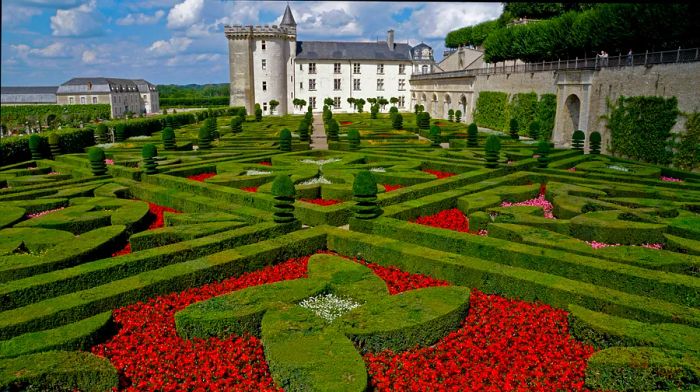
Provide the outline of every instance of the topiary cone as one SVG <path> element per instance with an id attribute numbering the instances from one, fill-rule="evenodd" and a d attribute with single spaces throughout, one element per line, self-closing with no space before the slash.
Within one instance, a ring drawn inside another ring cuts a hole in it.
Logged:
<path id="1" fill-rule="evenodd" d="M 107 169 L 105 161 L 105 156 L 104 152 L 101 148 L 97 147 L 91 147 L 88 151 L 88 158 L 90 162 L 90 166 L 92 173 L 96 176 L 103 175 L 107 173 Z"/>
<path id="2" fill-rule="evenodd" d="M 280 138 L 279 145 L 279 149 L 284 152 L 291 152 L 292 150 L 292 139 L 291 132 L 286 128 L 285 128 L 280 131 L 279 138 Z"/>
<path id="3" fill-rule="evenodd" d="M 37 134 L 32 134 L 29 138 L 28 142 L 30 151 L 31 153 L 31 158 L 34 160 L 38 160 L 42 159 L 41 150 L 40 151 L 41 145 L 41 137 Z"/>
<path id="4" fill-rule="evenodd" d="M 592 154 L 600 154 L 600 151 L 602 138 L 600 133 L 596 131 L 595 131 L 590 134 L 589 139 L 589 153 Z"/>
<path id="5" fill-rule="evenodd" d="M 118 142 L 123 142 L 126 138 L 126 125 L 122 123 L 118 123 L 115 127 L 115 141 Z"/>
<path id="6" fill-rule="evenodd" d="M 382 211 L 379 207 L 377 201 L 377 186 L 376 181 L 372 173 L 366 170 L 358 172 L 353 183 L 353 199 L 356 203 L 352 209 L 355 218 L 364 220 L 373 219 L 381 215 Z"/>
<path id="7" fill-rule="evenodd" d="M 174 130 L 170 127 L 167 127 L 163 129 L 162 134 L 162 139 L 163 145 L 165 150 L 177 150 L 176 141 Z"/>
<path id="8" fill-rule="evenodd" d="M 550 160 L 548 156 L 550 149 L 549 142 L 540 139 L 536 153 L 540 156 L 537 158 L 538 162 L 538 167 L 543 168 L 547 167 Z"/>
<path id="9" fill-rule="evenodd" d="M 467 141 L 467 147 L 478 147 L 478 128 L 476 124 L 475 123 L 471 123 L 468 127 L 468 131 L 467 132 L 468 136 Z"/>
<path id="10" fill-rule="evenodd" d="M 584 148 L 585 133 L 581 130 L 577 130 L 573 132 L 572 139 L 572 148 L 579 151 L 583 152 Z"/>
<path id="11" fill-rule="evenodd" d="M 440 147 L 440 135 L 441 131 L 439 127 L 435 125 L 432 125 L 430 129 L 430 134 L 431 146 L 434 147 Z"/>
<path id="12" fill-rule="evenodd" d="M 500 139 L 495 135 L 490 135 L 487 139 L 484 147 L 485 151 L 486 168 L 497 168 L 498 166 L 499 153 L 501 148 Z"/>
<path id="13" fill-rule="evenodd" d="M 61 155 L 61 150 L 59 145 L 60 141 L 59 135 L 55 133 L 51 133 L 48 137 L 49 144 L 50 146 L 51 154 L 54 160 L 57 156 Z"/>
<path id="14" fill-rule="evenodd" d="M 277 223 L 289 223 L 296 220 L 293 213 L 294 209 L 293 202 L 294 204 L 295 190 L 294 185 L 289 176 L 288 175 L 280 174 L 275 179 L 272 184 L 271 192 L 274 197 L 275 202 L 273 206 L 273 220 Z"/>
<path id="15" fill-rule="evenodd" d="M 106 125 L 104 124 L 98 124 L 95 132 L 98 144 L 102 144 L 107 142 L 107 136 L 108 130 Z"/>
<path id="16" fill-rule="evenodd" d="M 142 149 L 143 165 L 146 174 L 158 174 L 157 166 L 157 162 L 155 162 L 154 157 L 157 156 L 157 147 L 153 144 L 145 144 Z"/>
<path id="17" fill-rule="evenodd" d="M 351 151 L 355 151 L 359 149 L 360 147 L 360 136 L 359 132 L 355 129 L 350 129 L 348 132 L 347 136 L 349 144 L 349 148 Z"/>
<path id="18" fill-rule="evenodd" d="M 211 146 L 210 131 L 206 125 L 204 125 L 200 128 L 198 136 L 199 142 L 199 149 L 211 149 Z"/>

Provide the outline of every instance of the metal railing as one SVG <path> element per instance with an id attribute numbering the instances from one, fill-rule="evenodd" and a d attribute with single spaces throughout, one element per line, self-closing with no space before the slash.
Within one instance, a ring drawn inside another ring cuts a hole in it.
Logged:
<path id="1" fill-rule="evenodd" d="M 617 68 L 631 66 L 644 66 L 658 64 L 680 63 L 700 61 L 700 48 L 684 49 L 680 48 L 676 50 L 655 52 L 635 53 L 630 56 L 625 54 L 607 57 L 578 58 L 545 62 L 506 65 L 506 63 L 487 64 L 486 68 L 482 68 L 426 74 L 412 74 L 411 79 L 419 80 L 487 75 L 515 73 L 537 72 L 563 70 L 596 70 L 604 68 Z"/>

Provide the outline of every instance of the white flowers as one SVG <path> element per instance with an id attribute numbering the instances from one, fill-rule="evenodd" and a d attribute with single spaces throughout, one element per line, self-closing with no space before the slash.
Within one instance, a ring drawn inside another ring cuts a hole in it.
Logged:
<path id="1" fill-rule="evenodd" d="M 318 176 L 320 177 L 315 177 L 300 183 L 297 185 L 308 185 L 327 184 L 332 184 L 332 182 L 324 177 L 325 176 Z"/>
<path id="2" fill-rule="evenodd" d="M 331 159 L 319 160 L 307 159 L 301 160 L 302 163 L 311 164 L 315 164 L 321 166 L 330 163 L 338 162 L 342 160 L 341 159 L 335 158 L 329 158 Z"/>
<path id="3" fill-rule="evenodd" d="M 377 167 L 369 169 L 370 173 L 371 172 L 385 173 L 386 171 L 386 169 L 382 167 Z"/>
<path id="4" fill-rule="evenodd" d="M 199 148 L 199 146 L 197 145 L 192 145 L 192 149 L 193 151 L 197 151 Z"/>
<path id="5" fill-rule="evenodd" d="M 252 169 L 246 171 L 245 175 L 249 176 L 253 176 L 262 175 L 272 174 L 272 172 L 268 171 L 264 171 Z"/>
<path id="6" fill-rule="evenodd" d="M 95 146 L 104 149 L 108 149 L 113 147 L 118 143 L 104 143 L 100 144 L 98 144 Z"/>
<path id="7" fill-rule="evenodd" d="M 339 297 L 330 293 L 328 294 L 322 294 L 314 297 L 310 297 L 300 302 L 299 306 L 303 307 L 312 311 L 317 315 L 328 322 L 330 322 L 348 312 L 360 306 L 360 304 L 352 300 Z"/>
<path id="8" fill-rule="evenodd" d="M 622 166 L 615 165 L 611 165 L 607 168 L 610 169 L 624 172 L 628 172 L 631 170 L 627 168 Z"/>
<path id="9" fill-rule="evenodd" d="M 151 137 L 152 136 L 141 135 L 139 136 L 133 136 L 128 138 L 127 140 L 139 140 L 150 139 Z"/>

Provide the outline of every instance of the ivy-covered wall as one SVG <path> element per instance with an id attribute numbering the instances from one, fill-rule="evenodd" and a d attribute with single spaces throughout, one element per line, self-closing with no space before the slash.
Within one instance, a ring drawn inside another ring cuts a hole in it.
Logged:
<path id="1" fill-rule="evenodd" d="M 474 113 L 474 121 L 479 126 L 498 130 L 502 130 L 506 129 L 508 118 L 507 112 L 509 95 L 505 92 L 485 91 L 479 92 Z"/>
<path id="2" fill-rule="evenodd" d="M 608 128 L 610 132 L 610 150 L 613 154 L 641 161 L 666 165 L 670 163 L 673 157 L 671 131 L 679 114 L 677 97 L 667 98 L 655 96 L 640 96 L 630 97 L 620 96 L 617 101 L 608 103 L 610 111 L 606 116 Z"/>
<path id="3" fill-rule="evenodd" d="M 538 120 L 544 137 L 550 139 L 554 125 L 556 110 L 556 94 L 542 94 L 539 100 L 535 92 L 513 94 L 512 96 L 504 92 L 486 91 L 481 91 L 477 99 L 473 116 L 478 126 L 504 131 L 508 129 L 511 117 L 516 119 L 522 134 L 524 134 L 522 130 L 527 130 L 532 122 Z"/>

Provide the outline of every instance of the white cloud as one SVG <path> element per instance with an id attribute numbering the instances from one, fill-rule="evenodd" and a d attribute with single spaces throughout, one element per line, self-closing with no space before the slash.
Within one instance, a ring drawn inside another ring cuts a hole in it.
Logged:
<path id="1" fill-rule="evenodd" d="M 495 19 L 501 14 L 502 6 L 500 3 L 431 3 L 430 6 L 423 7 L 414 11 L 406 24 L 412 26 L 420 39 L 444 39 L 447 33 L 455 29 L 480 23 L 489 20 Z M 438 24 L 434 21 L 440 21 Z"/>
<path id="2" fill-rule="evenodd" d="M 164 40 L 159 40 L 152 43 L 152 45 L 147 49 L 150 53 L 157 57 L 169 56 L 186 51 L 192 42 L 191 38 L 181 37 L 174 37 L 166 41 Z"/>
<path id="3" fill-rule="evenodd" d="M 52 35 L 56 36 L 79 37 L 100 35 L 102 32 L 103 17 L 97 10 L 96 0 L 91 0 L 75 8 L 64 10 L 58 9 L 55 16 L 51 16 L 51 23 Z"/>
<path id="4" fill-rule="evenodd" d="M 123 26 L 136 25 L 147 25 L 154 24 L 160 21 L 165 15 L 165 11 L 161 10 L 157 10 L 152 16 L 142 13 L 131 14 L 131 12 L 124 17 L 117 20 L 115 24 Z"/>
<path id="5" fill-rule="evenodd" d="M 174 6 L 169 12 L 167 20 L 168 20 L 167 27 L 171 29 L 182 29 L 190 26 L 200 21 L 202 16 L 202 12 L 204 8 L 204 0 L 186 0 Z"/>
<path id="6" fill-rule="evenodd" d="M 10 4 L 5 6 L 3 2 L 2 13 L 2 22 L 3 28 L 19 26 L 31 19 L 34 16 L 41 14 L 41 10 L 34 8 L 25 7 L 21 6 L 17 6 Z"/>
<path id="7" fill-rule="evenodd" d="M 23 44 L 15 45 L 11 45 L 11 48 L 15 50 L 20 57 L 31 62 L 32 59 L 37 57 L 42 58 L 68 58 L 72 56 L 72 50 L 61 42 L 55 42 L 43 48 L 31 48 L 30 46 Z"/>

